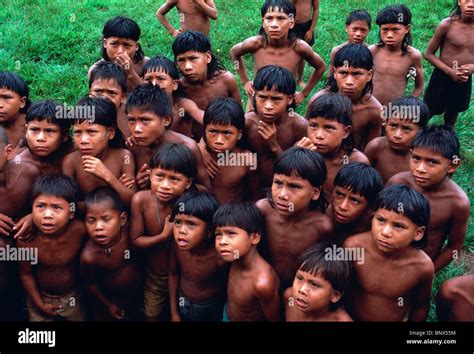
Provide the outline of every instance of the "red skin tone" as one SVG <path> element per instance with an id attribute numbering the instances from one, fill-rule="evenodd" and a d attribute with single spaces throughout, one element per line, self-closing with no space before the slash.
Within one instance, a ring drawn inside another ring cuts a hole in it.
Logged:
<path id="1" fill-rule="evenodd" d="M 436 301 L 437 313 L 438 319 L 441 321 L 474 321 L 474 303 L 471 295 L 474 293 L 474 275 L 470 274 L 457 277 L 447 280 L 440 287 Z"/>

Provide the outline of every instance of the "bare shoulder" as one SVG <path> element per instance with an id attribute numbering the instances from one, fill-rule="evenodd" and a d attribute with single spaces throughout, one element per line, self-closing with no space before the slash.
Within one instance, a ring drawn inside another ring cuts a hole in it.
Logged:
<path id="1" fill-rule="evenodd" d="M 150 191 L 148 190 L 143 190 L 145 191 L 140 191 L 134 194 L 132 198 L 131 205 L 132 208 L 141 208 L 150 198 Z"/>
<path id="2" fill-rule="evenodd" d="M 388 185 L 399 184 L 404 184 L 410 186 L 412 185 L 412 179 L 411 172 L 409 171 L 406 171 L 398 173 L 391 177 L 387 183 L 387 187 Z"/>
<path id="3" fill-rule="evenodd" d="M 421 59 L 422 57 L 422 56 L 421 52 L 417 49 L 411 46 L 408 46 L 408 53 L 411 59 L 414 60 Z"/>
<path id="4" fill-rule="evenodd" d="M 369 165 L 370 163 L 369 159 L 368 158 L 365 154 L 360 151 L 356 149 L 354 149 L 350 155 L 349 157 L 349 161 L 352 162 L 360 162 Z"/>
<path id="5" fill-rule="evenodd" d="M 90 266 L 96 264 L 96 259 L 94 249 L 94 245 L 92 240 L 88 240 L 85 245 L 82 251 L 80 259 L 81 264 L 88 266 Z"/>
<path id="6" fill-rule="evenodd" d="M 277 275 L 273 269 L 265 260 L 261 259 L 259 263 L 259 268 L 258 273 L 256 276 L 254 288 L 256 293 L 259 297 L 267 298 L 273 296 L 276 290 L 279 286 L 279 281 Z"/>
<path id="7" fill-rule="evenodd" d="M 240 43 L 243 48 L 245 48 L 245 52 L 251 53 L 256 51 L 263 47 L 263 37 L 260 35 L 256 35 L 258 36 L 253 36 L 246 39 Z"/>
<path id="8" fill-rule="evenodd" d="M 260 119 L 259 115 L 252 111 L 245 114 L 245 125 L 246 129 L 250 129 L 252 126 L 257 125 L 260 120 Z"/>
<path id="9" fill-rule="evenodd" d="M 74 168 L 78 162 L 81 161 L 81 155 L 80 151 L 73 151 L 65 156 L 63 162 L 64 165 L 72 165 Z"/>
<path id="10" fill-rule="evenodd" d="M 434 275 L 435 270 L 434 265 L 430 257 L 422 250 L 416 249 L 415 252 L 412 265 L 415 270 L 420 273 L 420 277 L 433 277 Z"/>
<path id="11" fill-rule="evenodd" d="M 260 211 L 265 215 L 267 213 L 272 210 L 269 199 L 268 198 L 264 198 L 259 200 L 255 203 L 255 204 Z"/>
<path id="12" fill-rule="evenodd" d="M 236 78 L 231 72 L 226 70 L 227 71 L 223 71 L 219 74 L 218 78 L 227 84 L 233 84 L 237 82 Z"/>
<path id="13" fill-rule="evenodd" d="M 436 31 L 441 35 L 442 35 L 446 34 L 453 22 L 452 18 L 451 17 L 447 17 L 449 18 L 446 18 L 441 21 L 436 28 Z"/>
<path id="14" fill-rule="evenodd" d="M 68 232 L 81 239 L 86 235 L 86 231 L 85 224 L 82 220 L 77 219 L 73 219 L 70 223 L 69 227 L 68 228 Z"/>
<path id="15" fill-rule="evenodd" d="M 387 147 L 387 141 L 386 137 L 377 137 L 368 142 L 368 143 L 364 151 L 365 156 L 366 156 L 373 159 L 383 153 Z"/>
<path id="16" fill-rule="evenodd" d="M 373 56 L 377 54 L 380 49 L 380 47 L 375 44 L 371 45 L 367 48 L 369 49 Z"/>
<path id="17" fill-rule="evenodd" d="M 311 46 L 305 41 L 301 39 L 297 38 L 294 44 L 294 50 L 298 53 L 302 53 L 300 54 L 306 53 L 313 52 L 313 50 Z"/>
<path id="18" fill-rule="evenodd" d="M 292 287 L 290 287 L 286 289 L 283 293 L 283 299 L 285 304 L 287 304 L 290 298 L 291 296 L 292 298 Z"/>
<path id="19" fill-rule="evenodd" d="M 448 180 L 448 187 L 450 190 L 452 195 L 451 199 L 455 208 L 455 212 L 470 212 L 470 202 L 469 198 L 465 192 L 458 184 L 451 180 Z"/>
<path id="20" fill-rule="evenodd" d="M 366 247 L 372 236 L 370 231 L 362 233 L 361 233 L 350 236 L 344 241 L 343 246 L 346 247 Z"/>
<path id="21" fill-rule="evenodd" d="M 317 92 L 312 96 L 308 102 L 308 106 L 310 106 L 314 100 L 323 95 L 330 92 L 329 91 L 329 90 L 325 88 Z"/>
<path id="22" fill-rule="evenodd" d="M 354 321 L 346 311 L 341 307 L 339 307 L 336 311 L 335 317 L 337 322 L 352 322 Z"/>

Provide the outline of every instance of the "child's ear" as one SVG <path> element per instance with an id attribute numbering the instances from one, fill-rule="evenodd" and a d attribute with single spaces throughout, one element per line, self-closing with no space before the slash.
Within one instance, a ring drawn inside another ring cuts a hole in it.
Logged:
<path id="1" fill-rule="evenodd" d="M 252 233 L 250 234 L 251 244 L 255 246 L 259 244 L 261 238 L 261 234 L 257 233 Z"/>
<path id="2" fill-rule="evenodd" d="M 107 39 L 105 38 L 103 38 L 103 47 L 106 48 L 107 44 Z"/>
<path id="3" fill-rule="evenodd" d="M 340 300 L 343 295 L 343 292 L 338 291 L 333 289 L 333 292 L 331 296 L 331 301 L 332 303 L 336 303 Z"/>
<path id="4" fill-rule="evenodd" d="M 126 101 L 126 96 L 124 92 L 122 95 L 122 96 L 119 107 L 121 107 Z"/>
<path id="5" fill-rule="evenodd" d="M 454 156 L 452 160 L 451 161 L 450 168 L 449 166 L 448 173 L 449 175 L 454 174 L 457 169 L 458 169 L 461 164 L 461 160 L 458 156 Z"/>
<path id="6" fill-rule="evenodd" d="M 6 160 L 8 161 L 12 159 L 13 158 L 13 154 L 14 148 L 12 144 L 8 144 L 5 146 L 5 150 Z"/>
<path id="7" fill-rule="evenodd" d="M 369 81 L 373 80 L 372 79 L 373 75 L 373 69 L 371 69 L 368 71 Z"/>
<path id="8" fill-rule="evenodd" d="M 206 60 L 208 64 L 211 63 L 212 59 L 212 55 L 210 51 L 208 51 L 205 53 L 206 59 Z"/>
<path id="9" fill-rule="evenodd" d="M 294 95 L 289 95 L 287 101 L 287 107 L 291 106 L 292 102 L 293 104 L 294 99 Z"/>
<path id="10" fill-rule="evenodd" d="M 174 91 L 178 90 L 179 84 L 179 80 L 173 80 L 173 91 Z"/>
<path id="11" fill-rule="evenodd" d="M 20 108 L 24 108 L 26 104 L 27 98 L 28 97 L 24 96 L 20 98 Z"/>
<path id="12" fill-rule="evenodd" d="M 193 179 L 192 178 L 188 178 L 188 179 L 185 189 L 188 190 L 191 186 L 193 182 Z"/>
<path id="13" fill-rule="evenodd" d="M 344 139 L 346 139 L 348 137 L 352 130 L 352 126 L 348 125 L 350 126 L 345 126 L 344 131 Z"/>
<path id="14" fill-rule="evenodd" d="M 172 122 L 172 118 L 168 116 L 164 116 L 163 118 L 165 127 L 169 127 L 170 126 Z"/>
<path id="15" fill-rule="evenodd" d="M 116 131 L 117 130 L 113 127 L 109 127 L 107 128 L 108 130 L 108 139 L 111 140 L 115 137 Z"/>
<path id="16" fill-rule="evenodd" d="M 416 231 L 414 241 L 420 241 L 423 237 L 425 233 L 426 227 L 424 226 L 420 227 L 418 227 Z"/>
<path id="17" fill-rule="evenodd" d="M 321 194 L 321 187 L 313 187 L 313 194 L 311 200 L 314 200 L 315 201 L 319 199 Z"/>
<path id="18" fill-rule="evenodd" d="M 238 130 L 238 140 L 241 140 L 242 138 L 242 130 Z"/>
<path id="19" fill-rule="evenodd" d="M 122 212 L 120 215 L 120 223 L 122 227 L 126 225 L 127 221 L 127 214 L 126 212 Z"/>

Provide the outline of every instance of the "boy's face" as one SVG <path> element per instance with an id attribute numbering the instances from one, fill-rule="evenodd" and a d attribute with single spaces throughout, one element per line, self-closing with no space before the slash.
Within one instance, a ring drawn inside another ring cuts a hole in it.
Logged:
<path id="1" fill-rule="evenodd" d="M 75 146 L 80 151 L 82 155 L 97 156 L 107 148 L 110 140 L 115 136 L 115 129 L 98 124 L 91 124 L 87 121 L 83 121 L 79 124 L 74 124 L 73 129 L 73 138 Z"/>
<path id="2" fill-rule="evenodd" d="M 279 118 L 288 111 L 288 107 L 292 104 L 293 100 L 293 95 L 288 95 L 277 91 L 272 89 L 265 88 L 256 92 L 255 97 L 255 107 L 257 112 L 265 123 L 272 123 Z"/>
<path id="3" fill-rule="evenodd" d="M 131 39 L 124 38 L 118 37 L 103 38 L 103 46 L 106 50 L 108 58 L 112 61 L 115 61 L 120 54 L 127 53 L 132 61 L 138 48 L 138 42 Z"/>
<path id="4" fill-rule="evenodd" d="M 208 235 L 207 223 L 200 219 L 196 217 L 190 215 L 182 214 L 177 214 L 174 220 L 173 233 L 176 244 L 181 250 L 185 251 L 189 251 L 199 246 L 205 239 Z"/>
<path id="5" fill-rule="evenodd" d="M 282 174 L 274 174 L 273 181 L 271 189 L 272 199 L 275 205 L 275 209 L 277 213 L 283 216 L 288 216 L 303 210 L 308 207 L 310 202 L 313 200 L 317 200 L 320 196 L 320 188 L 313 187 L 309 181 L 293 174 L 290 177 Z"/>
<path id="6" fill-rule="evenodd" d="M 159 86 L 160 88 L 165 90 L 166 94 L 170 97 L 172 97 L 173 92 L 178 89 L 179 80 L 175 80 L 168 74 L 162 70 L 158 70 L 148 71 L 144 74 L 143 78 L 143 82 L 152 84 L 155 86 Z"/>
<path id="7" fill-rule="evenodd" d="M 215 231 L 215 245 L 222 258 L 226 262 L 232 262 L 246 255 L 252 247 L 258 245 L 260 238 L 260 234 L 253 233 L 249 235 L 246 231 L 238 227 L 226 226 L 217 227 Z"/>
<path id="8" fill-rule="evenodd" d="M 470 18 L 470 19 L 474 18 L 474 0 L 458 0 L 458 5 L 460 6 L 461 10 L 462 16 L 466 18 Z"/>
<path id="9" fill-rule="evenodd" d="M 105 97 L 113 102 L 117 110 L 121 107 L 125 99 L 125 94 L 120 86 L 116 80 L 112 79 L 103 79 L 99 78 L 92 83 L 88 94 L 92 97 Z"/>
<path id="10" fill-rule="evenodd" d="M 380 37 L 384 44 L 391 47 L 395 47 L 401 44 L 405 36 L 410 30 L 410 25 L 406 26 L 402 24 L 396 23 L 389 24 L 384 24 L 380 26 Z"/>
<path id="11" fill-rule="evenodd" d="M 51 235 L 61 232 L 68 224 L 69 220 L 73 219 L 74 215 L 68 202 L 64 199 L 49 195 L 41 194 L 34 200 L 32 207 L 32 217 L 34 225 L 44 234 Z"/>
<path id="12" fill-rule="evenodd" d="M 125 211 L 121 213 L 113 208 L 111 201 L 101 201 L 101 202 L 90 204 L 87 208 L 85 218 L 85 224 L 88 235 L 95 243 L 101 246 L 106 247 L 116 242 L 120 236 L 121 228 L 126 224 L 127 218 Z"/>
<path id="13" fill-rule="evenodd" d="M 67 140 L 67 136 L 61 132 L 60 126 L 50 123 L 45 119 L 41 121 L 34 120 L 26 123 L 26 138 L 29 148 L 33 154 L 40 157 L 44 157 L 48 156 L 59 149 L 62 143 Z"/>
<path id="14" fill-rule="evenodd" d="M 20 97 L 19 94 L 14 91 L 10 90 L 6 88 L 0 88 L 0 124 L 6 123 L 16 119 L 18 117 L 20 109 L 25 107 L 26 103 L 26 96 Z"/>
<path id="15" fill-rule="evenodd" d="M 323 311 L 328 309 L 331 303 L 336 303 L 342 296 L 341 292 L 334 290 L 331 284 L 319 274 L 314 275 L 310 273 L 299 270 L 296 272 L 292 287 L 292 296 L 294 301 L 294 305 L 301 311 L 306 313 Z"/>
<path id="16" fill-rule="evenodd" d="M 166 203 L 182 195 L 192 184 L 192 180 L 188 177 L 181 173 L 169 170 L 163 169 L 158 167 L 151 170 L 150 177 L 151 190 L 157 197 L 161 202 Z"/>
<path id="17" fill-rule="evenodd" d="M 227 150 L 232 150 L 236 146 L 237 142 L 241 139 L 242 135 L 242 131 L 231 125 L 225 125 L 210 123 L 205 128 L 206 139 L 206 143 L 209 149 L 217 153 L 223 152 Z"/>
<path id="18" fill-rule="evenodd" d="M 355 223 L 363 217 L 367 211 L 368 207 L 368 200 L 363 196 L 353 192 L 346 188 L 336 185 L 332 193 L 332 211 L 334 220 L 338 223 L 345 224 Z"/>
<path id="19" fill-rule="evenodd" d="M 195 51 L 187 51 L 187 52 L 177 55 L 176 60 L 179 69 L 182 74 L 186 79 L 188 81 L 192 83 L 197 83 L 206 81 L 207 77 L 208 65 L 209 63 L 210 65 L 212 58 L 210 51 L 203 53 Z"/>
<path id="20" fill-rule="evenodd" d="M 391 148 L 395 150 L 408 150 L 410 147 L 412 142 L 419 130 L 419 126 L 412 120 L 408 119 L 388 118 L 385 124 L 385 129 L 388 142 Z"/>
<path id="21" fill-rule="evenodd" d="M 372 78 L 372 70 L 368 70 L 363 68 L 356 68 L 349 66 L 343 66 L 335 68 L 334 77 L 337 83 L 338 89 L 339 87 L 339 92 L 343 94 L 353 100 L 359 99 L 366 85 Z"/>
<path id="22" fill-rule="evenodd" d="M 412 222 L 409 218 L 401 214 L 380 208 L 376 211 L 372 220 L 371 233 L 377 248 L 384 253 L 394 253 L 411 245 L 413 241 L 418 241 L 422 239 L 425 231 L 425 227 L 421 227 Z"/>
<path id="23" fill-rule="evenodd" d="M 350 25 L 346 25 L 346 29 L 345 30 L 348 36 L 349 42 L 356 44 L 359 44 L 364 42 L 370 30 L 368 25 L 366 21 L 358 20 L 351 22 L 351 24 Z"/>
<path id="24" fill-rule="evenodd" d="M 454 163 L 459 161 L 459 157 L 453 156 L 453 160 L 448 159 L 439 153 L 435 152 L 432 150 L 420 147 L 411 149 L 410 166 L 410 170 L 416 184 L 423 188 L 428 188 L 437 185 L 443 181 L 448 174 L 453 174 L 459 165 L 459 162 L 457 165 Z"/>
<path id="25" fill-rule="evenodd" d="M 287 37 L 289 30 L 294 27 L 294 16 L 295 15 L 291 16 L 277 9 L 269 9 L 265 15 L 262 20 L 262 25 L 268 38 L 275 40 L 281 39 Z"/>
<path id="26" fill-rule="evenodd" d="M 322 154 L 329 154 L 338 152 L 343 140 L 347 138 L 352 130 L 352 126 L 347 126 L 334 120 L 327 119 L 320 117 L 315 118 L 310 118 L 308 121 L 307 133 L 308 137 L 316 147 L 318 152 Z"/>
<path id="27" fill-rule="evenodd" d="M 165 132 L 167 127 L 171 124 L 171 118 L 166 116 L 165 117 L 161 117 L 150 111 L 145 111 L 137 109 L 132 109 L 128 114 L 128 126 L 133 137 L 139 146 L 148 146 L 156 142 L 160 138 L 162 137 Z"/>
<path id="28" fill-rule="evenodd" d="M 10 144 L 5 145 L 5 144 L 0 142 L 0 174 L 4 171 L 8 161 L 12 159 L 14 147 Z"/>

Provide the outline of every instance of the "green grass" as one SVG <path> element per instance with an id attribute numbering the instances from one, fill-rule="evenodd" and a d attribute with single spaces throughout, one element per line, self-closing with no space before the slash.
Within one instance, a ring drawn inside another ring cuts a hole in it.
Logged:
<path id="1" fill-rule="evenodd" d="M 0 9 L 0 70 L 14 70 L 29 82 L 32 100 L 50 98 L 73 104 L 88 91 L 86 78 L 88 67 L 100 57 L 101 29 L 107 19 L 117 15 L 123 15 L 136 19 L 142 30 L 141 42 L 147 56 L 166 55 L 172 59 L 171 48 L 172 39 L 156 20 L 155 13 L 162 1 L 139 0 L 133 3 L 123 0 L 112 1 L 90 0 L 72 2 L 67 0 L 46 1 L 32 0 L 2 2 Z M 219 16 L 217 22 L 212 22 L 211 38 L 214 50 L 228 69 L 233 71 L 229 53 L 231 46 L 255 34 L 260 26 L 260 6 L 263 1 L 247 0 L 216 0 Z M 322 0 L 321 4 L 320 17 L 317 27 L 318 36 L 314 48 L 327 63 L 332 48 L 346 40 L 344 29 L 345 18 L 348 12 L 357 8 L 367 9 L 374 19 L 380 8 L 395 2 L 387 0 L 352 0 L 338 1 Z M 424 52 L 437 24 L 449 15 L 452 5 L 452 0 L 410 0 L 405 2 L 413 13 L 412 31 L 414 47 Z M 470 182 L 474 176 L 473 145 L 474 137 L 473 104 L 470 109 L 459 116 L 456 129 L 462 144 L 463 163 L 453 178 L 466 192 L 473 204 L 473 188 Z M 473 224 L 470 223 L 464 251 L 470 254 L 451 264 L 436 276 L 433 292 L 434 297 L 442 281 L 461 274 L 473 271 L 474 233 Z M 372 44 L 378 41 L 377 29 L 374 25 L 367 41 Z M 431 75 L 433 67 L 424 60 L 426 83 Z M 175 27 L 178 22 L 178 13 L 174 9 L 168 16 Z M 428 320 L 436 320 L 433 302 Z M 313 92 L 321 88 L 326 77 L 325 75 Z M 433 122 L 442 123 L 441 117 L 436 117 Z M 305 79 L 309 77 L 310 71 L 306 68 Z M 251 59 L 245 59 L 250 68 Z M 305 109 L 300 107 L 300 113 Z"/>

